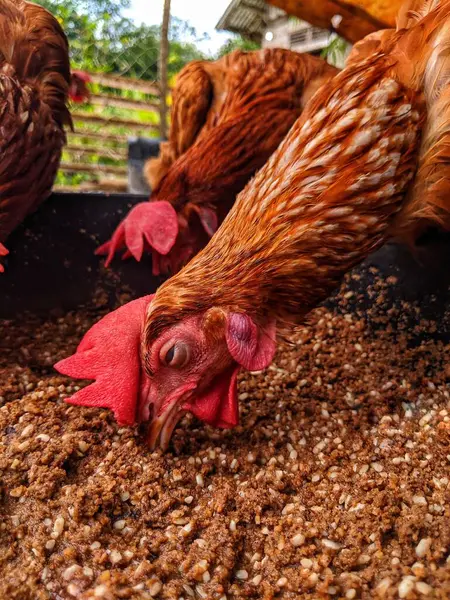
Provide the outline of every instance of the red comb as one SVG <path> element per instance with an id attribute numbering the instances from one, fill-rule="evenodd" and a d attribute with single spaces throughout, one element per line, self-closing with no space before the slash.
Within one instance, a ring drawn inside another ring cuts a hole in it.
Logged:
<path id="1" fill-rule="evenodd" d="M 125 247 L 129 250 L 123 256 L 127 257 L 129 252 L 137 261 L 141 261 L 145 240 L 152 250 L 162 255 L 166 255 L 174 245 L 178 234 L 178 219 L 176 211 L 168 201 L 156 201 L 137 204 L 128 214 L 126 218 L 119 224 L 110 241 L 99 247 L 95 253 L 99 255 L 108 255 L 104 265 L 109 266 L 116 251 Z"/>
<path id="2" fill-rule="evenodd" d="M 9 252 L 6 247 L 2 244 L 0 242 L 0 257 L 3 256 L 5 256 L 9 254 Z M 0 273 L 4 272 L 4 268 L 0 263 Z"/>
<path id="3" fill-rule="evenodd" d="M 137 401 L 140 389 L 140 338 L 147 308 L 153 297 L 149 295 L 130 302 L 109 314 L 99 321 L 87 332 L 79 345 L 75 354 L 57 363 L 54 368 L 61 373 L 74 378 L 95 380 L 95 382 L 79 391 L 66 401 L 72 404 L 108 408 L 112 409 L 119 424 L 131 425 L 136 422 Z"/>

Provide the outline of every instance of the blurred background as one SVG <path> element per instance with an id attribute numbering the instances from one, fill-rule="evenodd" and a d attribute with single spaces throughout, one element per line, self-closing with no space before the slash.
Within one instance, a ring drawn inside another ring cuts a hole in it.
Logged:
<path id="1" fill-rule="evenodd" d="M 290 0 L 218 0 L 206 3 L 202 0 L 55 0 L 36 0 L 54 14 L 64 27 L 70 43 L 72 68 L 81 71 L 88 79 L 89 101 L 74 105 L 73 112 L 75 131 L 70 134 L 55 186 L 55 191 L 93 191 L 145 193 L 149 191 L 141 175 L 142 165 L 149 156 L 157 154 L 159 140 L 166 138 L 170 114 L 170 89 L 179 70 L 188 62 L 198 59 L 215 59 L 236 49 L 252 50 L 263 47 L 276 46 L 320 55 L 336 66 L 342 66 L 353 41 L 385 24 L 359 6 L 343 8 L 342 3 L 333 7 L 333 0 L 316 0 L 313 7 L 305 7 L 303 2 Z M 366 0 L 358 0 L 353 3 L 363 5 Z"/>

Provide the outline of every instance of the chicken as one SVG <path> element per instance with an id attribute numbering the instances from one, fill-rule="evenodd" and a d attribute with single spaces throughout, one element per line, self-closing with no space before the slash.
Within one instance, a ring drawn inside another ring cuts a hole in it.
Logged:
<path id="1" fill-rule="evenodd" d="M 57 20 L 43 7 L 20 0 L 0 0 L 0 159 L 0 258 L 8 252 L 2 244 L 14 228 L 49 195 L 58 169 L 62 148 L 66 139 L 63 126 L 71 124 L 70 114 L 66 106 L 70 80 L 70 71 L 67 39 Z"/>
<path id="2" fill-rule="evenodd" d="M 379 51 L 381 47 L 384 43 L 395 35 L 396 31 L 392 29 L 383 29 L 370 34 L 355 44 L 353 46 L 346 60 L 346 66 L 348 67 L 354 64 L 358 64 L 363 60 Z"/>
<path id="3" fill-rule="evenodd" d="M 69 96 L 70 100 L 74 103 L 83 103 L 89 101 L 90 97 L 90 92 L 87 86 L 92 80 L 89 74 L 83 71 L 77 70 L 72 70 L 71 75 L 71 81 L 69 89 Z"/>
<path id="4" fill-rule="evenodd" d="M 100 247 L 96 253 L 107 255 L 106 266 L 110 264 L 114 254 L 120 248 L 127 247 L 126 256 L 132 255 L 140 261 L 146 244 L 152 253 L 154 274 L 170 271 L 175 272 L 206 244 L 230 209 L 237 194 L 274 151 L 302 111 L 307 101 L 321 85 L 334 76 L 338 71 L 321 59 L 283 49 L 267 49 L 254 52 L 236 51 L 214 62 L 198 61 L 190 63 L 180 73 L 173 94 L 173 106 L 169 141 L 162 144 L 159 158 L 148 161 L 146 175 L 153 190 L 151 201 L 138 204 L 118 227 L 110 241 Z"/>
<path id="5" fill-rule="evenodd" d="M 276 152 L 242 192 L 214 238 L 186 267 L 160 287 L 155 296 L 142 298 L 120 308 L 88 332 L 76 354 L 55 366 L 58 370 L 72 376 L 96 379 L 94 386 L 88 386 L 70 400 L 76 404 L 109 406 L 123 423 L 150 421 L 148 443 L 166 448 L 176 423 L 187 410 L 211 425 L 231 428 L 238 420 L 236 381 L 238 369 L 259 370 L 270 365 L 276 350 L 276 337 L 304 320 L 306 314 L 335 289 L 344 274 L 393 236 L 408 238 L 421 222 L 434 222 L 450 229 L 450 84 L 450 1 L 426 1 L 415 15 L 409 15 L 404 27 L 382 40 L 374 54 L 363 52 L 361 62 L 354 60 L 329 85 L 318 91 Z M 101 395 L 109 387 L 114 393 Z"/>

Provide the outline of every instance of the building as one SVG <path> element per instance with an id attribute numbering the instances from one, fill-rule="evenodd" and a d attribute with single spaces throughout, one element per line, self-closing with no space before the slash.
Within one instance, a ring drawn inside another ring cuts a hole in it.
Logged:
<path id="1" fill-rule="evenodd" d="M 332 34 L 327 30 L 314 27 L 305 21 L 289 16 L 283 11 L 268 4 L 263 0 L 232 0 L 227 9 L 217 24 L 216 29 L 225 30 L 236 33 L 260 43 L 264 47 L 279 47 L 291 49 L 300 52 L 319 53 L 330 43 Z"/>

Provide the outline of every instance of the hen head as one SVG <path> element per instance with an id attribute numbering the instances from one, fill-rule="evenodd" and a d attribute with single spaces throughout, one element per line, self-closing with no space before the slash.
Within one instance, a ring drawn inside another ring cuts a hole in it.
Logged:
<path id="1" fill-rule="evenodd" d="M 152 295 L 132 302 L 113 312 L 97 323 L 84 337 L 75 355 L 58 363 L 55 368 L 62 373 L 77 378 L 97 380 L 93 384 L 79 391 L 67 401 L 75 404 L 111 408 L 120 424 L 148 423 L 148 442 L 152 449 L 158 446 L 165 450 L 177 423 L 186 412 L 190 412 L 204 422 L 216 427 L 230 428 L 238 424 L 237 374 L 241 367 L 251 370 L 262 370 L 272 361 L 275 351 L 275 324 L 260 328 L 248 315 L 214 307 L 200 314 L 192 314 L 160 330 L 154 336 L 152 325 Z"/>
<path id="2" fill-rule="evenodd" d="M 69 90 L 69 97 L 72 102 L 77 103 L 82 103 L 88 101 L 90 98 L 90 93 L 87 84 L 91 82 L 91 77 L 86 73 L 82 71 L 76 70 L 71 71 L 71 80 Z"/>
<path id="3" fill-rule="evenodd" d="M 125 248 L 123 259 L 133 256 L 136 260 L 140 262 L 145 248 L 152 253 L 152 268 L 154 276 L 171 272 L 175 273 L 195 255 L 201 248 L 205 246 L 218 227 L 218 219 L 215 210 L 209 207 L 188 203 L 178 213 L 171 202 L 156 199 L 135 205 L 113 233 L 111 240 L 102 245 L 96 250 L 96 254 L 107 256 L 105 266 L 109 266 L 116 252 Z"/>
<path id="4" fill-rule="evenodd" d="M 148 220 L 147 224 L 141 219 L 136 235 L 144 238 L 148 245 L 152 255 L 152 269 L 153 275 L 175 274 L 194 256 L 205 246 L 218 228 L 218 218 L 214 208 L 189 202 L 176 211 L 173 204 L 167 201 L 160 201 L 156 200 L 149 203 L 143 203 L 148 214 L 152 213 L 152 217 Z M 158 226 L 154 208 L 156 205 L 166 213 L 163 228 L 171 234 L 165 236 L 166 249 L 157 248 L 150 240 L 152 233 Z M 138 262 L 142 256 L 143 246 L 138 253 L 131 252 L 132 242 L 127 247 Z M 126 227 L 126 221 L 131 217 L 132 210 L 123 223 Z"/>

